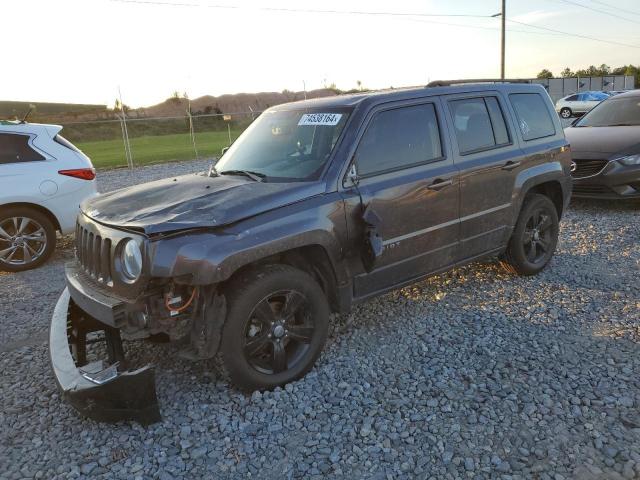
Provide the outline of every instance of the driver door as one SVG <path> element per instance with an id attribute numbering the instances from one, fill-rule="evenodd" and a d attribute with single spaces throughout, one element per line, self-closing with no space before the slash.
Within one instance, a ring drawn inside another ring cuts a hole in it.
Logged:
<path id="1" fill-rule="evenodd" d="M 374 212 L 379 221 L 377 229 L 383 244 L 382 253 L 375 261 L 370 271 L 357 275 L 354 280 L 354 297 L 365 297 L 410 281 L 455 263 L 458 256 L 459 224 L 459 190 L 458 171 L 443 142 L 441 106 L 438 99 L 421 99 L 421 103 L 385 105 L 373 114 L 359 143 L 354 157 L 359 179 L 358 190 L 362 199 L 362 208 L 350 209 L 348 216 L 349 230 L 362 238 L 362 209 L 368 208 Z"/>

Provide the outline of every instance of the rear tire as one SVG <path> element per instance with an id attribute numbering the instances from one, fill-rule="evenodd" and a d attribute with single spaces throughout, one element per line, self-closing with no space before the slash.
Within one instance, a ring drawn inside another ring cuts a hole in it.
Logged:
<path id="1" fill-rule="evenodd" d="M 27 207 L 12 207 L 0 210 L 0 271 L 19 272 L 38 267 L 48 259 L 55 249 L 56 241 L 55 227 L 49 217 L 43 213 L 35 209 Z"/>
<path id="2" fill-rule="evenodd" d="M 558 215 L 554 204 L 547 196 L 539 194 L 532 194 L 526 196 L 518 219 L 507 248 L 505 255 L 506 260 L 519 275 L 534 275 L 544 269 L 552 257 L 558 242 L 559 226 Z"/>
<path id="3" fill-rule="evenodd" d="M 571 118 L 573 114 L 571 109 L 567 107 L 563 107 L 560 111 L 560 116 L 565 119 L 567 119 Z"/>
<path id="4" fill-rule="evenodd" d="M 328 334 L 329 306 L 324 292 L 315 280 L 306 273 L 287 265 L 272 265 L 242 274 L 226 287 L 228 314 L 223 328 L 220 355 L 222 365 L 231 382 L 242 390 L 249 391 L 271 389 L 293 381 L 303 376 L 311 369 L 322 350 Z"/>

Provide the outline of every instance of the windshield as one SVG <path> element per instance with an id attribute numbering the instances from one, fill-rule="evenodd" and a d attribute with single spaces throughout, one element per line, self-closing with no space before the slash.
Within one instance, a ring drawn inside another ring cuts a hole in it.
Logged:
<path id="1" fill-rule="evenodd" d="M 640 125 L 640 96 L 633 96 L 631 97 L 613 97 L 598 105 L 583 117 L 576 123 L 576 127 L 598 127 L 611 126 L 634 125 Z"/>
<path id="2" fill-rule="evenodd" d="M 263 113 L 236 141 L 215 166 L 218 174 L 231 174 L 235 172 L 248 172 L 263 177 L 265 181 L 296 181 L 311 180 L 319 178 L 333 150 L 349 116 L 349 110 L 333 108 L 315 111 L 305 110 L 270 111 Z"/>

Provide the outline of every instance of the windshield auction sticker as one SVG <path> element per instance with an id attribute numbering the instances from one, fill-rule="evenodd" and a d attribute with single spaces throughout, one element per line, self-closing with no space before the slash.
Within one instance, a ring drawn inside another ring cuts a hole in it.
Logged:
<path id="1" fill-rule="evenodd" d="M 337 125 L 341 118 L 343 114 L 333 113 L 313 113 L 311 114 L 303 114 L 301 118 L 298 123 L 298 125 L 311 125 L 332 126 Z"/>

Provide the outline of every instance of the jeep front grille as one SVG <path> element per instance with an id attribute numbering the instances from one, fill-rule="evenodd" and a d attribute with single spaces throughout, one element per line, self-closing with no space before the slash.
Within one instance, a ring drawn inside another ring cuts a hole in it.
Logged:
<path id="1" fill-rule="evenodd" d="M 578 159 L 574 159 L 575 165 L 576 163 L 576 168 L 571 174 L 573 178 L 582 178 L 595 175 L 599 173 L 606 165 L 609 161 L 601 159 L 590 160 Z"/>
<path id="2" fill-rule="evenodd" d="M 110 286 L 113 286 L 111 267 L 111 239 L 107 238 L 103 238 L 99 235 L 89 231 L 78 223 L 76 226 L 76 256 L 85 273 L 100 283 Z"/>

